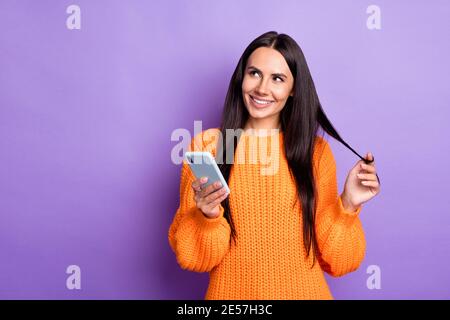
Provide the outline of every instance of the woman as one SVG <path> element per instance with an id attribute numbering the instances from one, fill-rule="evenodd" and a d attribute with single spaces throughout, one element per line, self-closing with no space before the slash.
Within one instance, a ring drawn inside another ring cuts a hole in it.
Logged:
<path id="1" fill-rule="evenodd" d="M 267 32 L 256 39 L 246 48 L 232 76 L 225 102 L 220 129 L 208 129 L 192 139 L 190 149 L 204 149 L 207 145 L 215 147 L 210 150 L 220 161 L 220 168 L 231 190 L 230 196 L 220 185 L 212 184 L 203 189 L 204 179 L 195 179 L 187 164 L 183 163 L 180 188 L 180 204 L 169 230 L 169 242 L 181 267 L 188 270 L 211 273 L 206 299 L 333 299 L 324 276 L 324 271 L 333 276 L 341 276 L 357 269 L 365 256 L 365 239 L 359 216 L 363 204 L 380 192 L 373 155 L 369 153 L 354 165 L 348 174 L 342 195 L 337 195 L 336 165 L 331 149 L 324 138 L 317 135 L 319 127 L 354 151 L 342 140 L 323 112 L 304 55 L 298 45 L 289 35 Z M 234 151 L 241 150 L 245 156 L 255 152 L 259 154 L 268 143 L 271 147 L 272 158 L 280 162 L 270 174 L 262 174 L 263 163 L 235 162 Z M 240 134 L 230 137 L 229 129 L 242 130 Z M 268 129 L 275 133 L 265 135 L 260 133 Z"/>

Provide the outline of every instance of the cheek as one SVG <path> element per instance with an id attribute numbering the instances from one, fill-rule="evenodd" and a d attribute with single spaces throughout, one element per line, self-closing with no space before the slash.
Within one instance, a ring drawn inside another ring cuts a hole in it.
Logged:
<path id="1" fill-rule="evenodd" d="M 249 77 L 244 77 L 242 84 L 242 91 L 245 92 L 249 92 L 253 90 L 258 85 L 258 81 L 253 79 L 247 78 Z"/>
<path id="2" fill-rule="evenodd" d="M 282 88 L 280 87 L 281 88 L 276 88 L 272 91 L 273 95 L 276 100 L 286 100 L 289 96 L 290 92 L 287 88 L 283 87 Z"/>

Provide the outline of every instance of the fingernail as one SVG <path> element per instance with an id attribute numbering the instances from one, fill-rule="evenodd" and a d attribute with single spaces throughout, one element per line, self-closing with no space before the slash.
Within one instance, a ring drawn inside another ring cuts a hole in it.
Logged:
<path id="1" fill-rule="evenodd" d="M 222 185 L 220 182 L 216 182 L 216 187 L 221 187 Z"/>
<path id="2" fill-rule="evenodd" d="M 201 182 L 206 182 L 208 178 L 206 177 L 202 177 L 201 180 Z"/>

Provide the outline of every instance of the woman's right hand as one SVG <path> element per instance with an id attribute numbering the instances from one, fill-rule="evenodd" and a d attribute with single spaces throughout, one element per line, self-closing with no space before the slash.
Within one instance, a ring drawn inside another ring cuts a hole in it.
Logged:
<path id="1" fill-rule="evenodd" d="M 203 177 L 196 180 L 192 183 L 192 187 L 195 193 L 194 198 L 197 206 L 203 213 L 207 218 L 215 218 L 219 216 L 220 211 L 219 206 L 221 202 L 227 198 L 228 194 L 225 188 L 221 185 L 220 180 L 206 187 L 202 187 L 207 181 L 208 177 Z"/>

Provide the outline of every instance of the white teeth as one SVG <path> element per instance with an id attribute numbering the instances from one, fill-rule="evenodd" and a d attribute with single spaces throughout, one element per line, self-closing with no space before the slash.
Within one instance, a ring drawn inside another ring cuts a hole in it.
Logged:
<path id="1" fill-rule="evenodd" d="M 272 103 L 272 101 L 269 101 L 259 100 L 252 97 L 253 100 L 259 104 L 264 104 L 264 105 Z"/>

